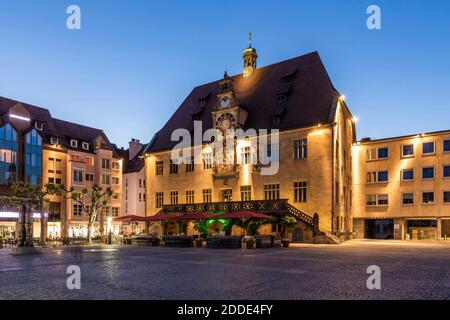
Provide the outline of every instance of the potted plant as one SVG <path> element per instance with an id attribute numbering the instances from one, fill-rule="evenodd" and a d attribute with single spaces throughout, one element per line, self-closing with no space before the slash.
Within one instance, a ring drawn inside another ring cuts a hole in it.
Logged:
<path id="1" fill-rule="evenodd" d="M 280 224 L 284 230 L 282 241 L 283 247 L 289 247 L 291 241 L 288 237 L 288 233 L 289 229 L 295 227 L 297 223 L 297 220 L 293 217 L 289 216 L 285 216 L 281 219 Z"/>
<path id="2" fill-rule="evenodd" d="M 253 236 L 247 236 L 245 237 L 244 238 L 244 242 L 246 246 L 247 249 L 254 249 L 255 244 L 255 240 Z"/>

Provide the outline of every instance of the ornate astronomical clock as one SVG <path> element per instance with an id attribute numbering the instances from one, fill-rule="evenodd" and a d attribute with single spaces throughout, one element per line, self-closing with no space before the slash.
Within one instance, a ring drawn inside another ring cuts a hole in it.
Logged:
<path id="1" fill-rule="evenodd" d="M 247 112 L 240 108 L 239 103 L 235 96 L 233 88 L 232 79 L 225 73 L 224 78 L 219 83 L 219 91 L 217 97 L 217 102 L 214 110 L 212 113 L 214 128 L 219 129 L 223 136 L 223 164 L 214 163 L 213 167 L 214 177 L 216 179 L 227 179 L 237 177 L 239 173 L 239 167 L 236 160 L 236 139 L 234 139 L 235 130 L 243 125 L 241 120 L 246 118 Z M 233 135 L 233 146 L 227 148 L 227 135 L 229 135 Z"/>

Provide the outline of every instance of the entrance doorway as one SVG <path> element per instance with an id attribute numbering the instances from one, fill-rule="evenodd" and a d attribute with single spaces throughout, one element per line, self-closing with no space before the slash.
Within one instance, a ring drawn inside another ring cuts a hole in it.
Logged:
<path id="1" fill-rule="evenodd" d="M 407 228 L 409 236 L 411 240 L 435 240 L 436 238 L 437 224 L 437 220 L 408 220 L 407 224 L 409 228 Z"/>
<path id="2" fill-rule="evenodd" d="M 365 238 L 368 239 L 382 239 L 384 240 L 389 239 L 393 239 L 394 224 L 394 220 L 390 219 L 385 219 L 387 220 L 366 220 L 365 231 Z"/>
<path id="3" fill-rule="evenodd" d="M 297 243 L 303 243 L 304 241 L 304 233 L 303 229 L 299 228 L 297 228 L 293 230 L 292 238 L 292 242 Z"/>

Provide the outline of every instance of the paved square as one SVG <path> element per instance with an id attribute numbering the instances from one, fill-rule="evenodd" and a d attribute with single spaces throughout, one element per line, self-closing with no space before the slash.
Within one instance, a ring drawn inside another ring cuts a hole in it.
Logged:
<path id="1" fill-rule="evenodd" d="M 113 247 L 88 247 L 56 249 L 47 249 L 44 254 L 36 256 L 12 256 L 9 249 L 0 249 L 0 299 L 450 299 L 450 242 L 351 241 L 341 245 L 300 245 L 289 249 L 218 250 L 191 248 Z M 366 272 L 368 265 L 378 265 L 382 270 L 381 290 L 367 290 L 366 281 L 369 276 Z M 66 284 L 67 277 L 66 268 L 70 265 L 78 265 L 81 269 L 81 290 L 68 290 Z"/>

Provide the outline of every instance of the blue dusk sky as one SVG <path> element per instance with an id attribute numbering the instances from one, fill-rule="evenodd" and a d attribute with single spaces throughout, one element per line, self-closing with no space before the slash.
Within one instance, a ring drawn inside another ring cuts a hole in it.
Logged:
<path id="1" fill-rule="evenodd" d="M 253 43 L 259 54 L 259 67 L 318 50 L 336 88 L 347 97 L 347 102 L 353 114 L 359 118 L 358 137 L 382 137 L 450 129 L 450 1 L 400 0 L 378 1 L 351 0 L 319 1 L 211 1 L 197 0 L 187 1 L 39 0 L 0 0 L 0 95 L 48 108 L 54 117 L 104 129 L 111 140 L 124 147 L 132 136 L 146 142 L 162 127 L 193 87 L 221 78 L 226 65 L 230 74 L 240 73 L 242 68 L 242 52 L 247 45 L 247 32 L 255 34 Z M 382 30 L 369 30 L 366 26 L 367 6 L 377 4 L 382 12 Z M 67 30 L 66 25 L 66 9 L 71 3 L 81 7 L 81 30 Z"/>

